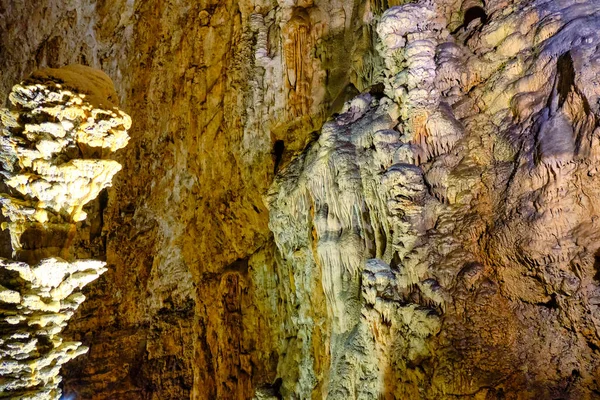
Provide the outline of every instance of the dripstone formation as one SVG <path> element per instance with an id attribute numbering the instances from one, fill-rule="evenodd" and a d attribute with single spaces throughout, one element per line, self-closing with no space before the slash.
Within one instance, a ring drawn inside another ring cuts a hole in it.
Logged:
<path id="1" fill-rule="evenodd" d="M 598 239 L 599 151 L 597 63 L 600 19 L 600 6 L 595 2 L 488 2 L 481 16 L 453 29 L 451 2 L 419 1 L 385 10 L 377 24 L 378 50 L 385 64 L 382 95 L 365 92 L 346 104 L 341 113 L 323 126 L 318 140 L 279 174 L 269 194 L 270 222 L 286 273 L 305 289 L 317 275 L 326 299 L 331 360 L 326 377 L 319 378 L 308 350 L 296 360 L 305 368 L 299 379 L 282 382 L 283 398 L 309 398 L 318 379 L 327 380 L 322 395 L 328 399 L 557 398 L 594 398 L 600 395 L 599 378 Z M 311 348 L 314 333 L 323 325 L 307 324 L 301 329 L 303 348 Z M 300 304 L 297 313 L 299 320 L 310 320 L 310 312 Z"/>
<path id="2" fill-rule="evenodd" d="M 110 78 L 88 67 L 74 65 L 57 70 L 49 69 L 38 71 L 21 84 L 14 86 L 9 98 L 11 107 L 0 110 L 2 125 L 0 141 L 0 156 L 7 193 L 0 195 L 3 215 L 9 220 L 2 224 L 9 232 L 15 260 L 0 259 L 0 398 L 21 399 L 59 399 L 61 392 L 58 386 L 61 381 L 59 373 L 62 365 L 89 350 L 79 342 L 63 340 L 61 333 L 74 312 L 85 299 L 80 290 L 106 271 L 104 262 L 92 260 L 76 260 L 69 252 L 78 222 L 87 218 L 82 206 L 97 197 L 101 190 L 109 186 L 113 175 L 121 169 L 118 162 L 101 158 L 127 144 L 131 119 L 111 102 L 116 99 Z"/>
<path id="3" fill-rule="evenodd" d="M 79 63 L 104 71 L 115 83 L 116 91 L 104 96 L 45 84 L 46 78 L 24 84 L 10 96 L 18 102 L 3 116 L 6 184 L 3 205 L 17 262 L 5 261 L 1 281 L 6 308 L 3 336 L 28 331 L 29 337 L 8 339 L 2 349 L 18 369 L 26 359 L 39 359 L 38 389 L 54 390 L 53 370 L 66 356 L 42 358 L 54 348 L 74 356 L 78 347 L 38 338 L 31 332 L 63 326 L 67 319 L 39 319 L 45 304 L 29 299 L 28 292 L 47 300 L 56 295 L 52 315 L 66 316 L 80 299 L 66 290 L 98 275 L 103 267 L 75 259 L 106 259 L 108 270 L 84 290 L 87 298 L 73 314 L 63 335 L 90 345 L 90 352 L 62 366 L 62 389 L 67 398 L 100 400 L 263 399 L 411 399 L 453 400 L 600 399 L 600 126 L 600 2 L 593 0 L 52 0 L 26 1 L 0 0 L 0 98 L 8 97 L 11 87 L 36 69 Z M 117 96 L 134 121 L 128 146 L 113 155 L 122 167 L 109 190 L 98 193 L 118 167 L 115 163 L 96 162 L 124 143 L 127 120 L 104 100 L 115 106 Z M 52 109 L 63 101 L 73 113 L 91 113 L 97 134 L 61 122 L 69 117 Z M 31 375 L 15 368 L 10 383 L 24 385 Z M 104 88 L 105 76 L 87 74 L 83 81 Z M 39 99 L 49 111 L 36 115 L 30 106 Z M 58 274 L 50 279 L 43 271 L 48 268 Z M 77 92 L 87 94 L 78 107 Z"/>

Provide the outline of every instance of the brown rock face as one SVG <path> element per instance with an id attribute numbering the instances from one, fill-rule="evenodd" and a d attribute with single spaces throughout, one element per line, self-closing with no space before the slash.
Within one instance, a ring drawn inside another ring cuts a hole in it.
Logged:
<path id="1" fill-rule="evenodd" d="M 75 257 L 106 259 L 108 271 L 85 291 L 88 299 L 73 317 L 67 334 L 91 348 L 64 369 L 64 393 L 82 399 L 230 399 L 246 398 L 417 399 L 582 399 L 600 397 L 598 367 L 600 343 L 598 205 L 598 60 L 600 5 L 594 0 L 533 1 L 526 0 L 312 1 L 141 1 L 43 0 L 35 2 L 0 1 L 0 97 L 35 69 L 80 63 L 105 71 L 114 82 L 120 103 L 134 121 L 129 146 L 116 156 L 123 167 L 112 187 L 83 209 L 89 219 L 79 222 L 73 242 Z"/>

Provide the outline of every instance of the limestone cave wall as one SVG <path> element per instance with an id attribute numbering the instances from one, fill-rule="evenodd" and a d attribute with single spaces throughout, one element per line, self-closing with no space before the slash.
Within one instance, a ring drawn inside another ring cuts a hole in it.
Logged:
<path id="1" fill-rule="evenodd" d="M 0 0 L 0 98 L 7 99 L 12 87 L 40 68 L 80 64 L 103 71 L 113 80 L 120 107 L 132 117 L 129 145 L 112 156 L 122 167 L 111 186 L 81 210 L 89 217 L 79 222 L 70 244 L 74 257 L 104 260 L 108 271 L 83 290 L 87 298 L 72 317 L 64 335 L 89 347 L 89 352 L 62 366 L 62 388 L 67 398 L 96 399 L 375 399 L 582 399 L 599 397 L 600 302 L 598 206 L 598 152 L 600 4 L 593 0 L 199 0 Z M 5 231 L 0 256 L 8 257 L 14 249 Z"/>

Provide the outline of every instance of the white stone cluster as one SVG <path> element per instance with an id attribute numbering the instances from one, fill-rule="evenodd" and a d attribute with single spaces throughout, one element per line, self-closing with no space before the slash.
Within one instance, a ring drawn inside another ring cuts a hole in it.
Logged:
<path id="1" fill-rule="evenodd" d="M 441 102 L 442 94 L 438 82 L 459 79 L 460 73 L 453 69 L 455 60 L 452 56 L 456 49 L 449 33 L 445 28 L 446 22 L 430 3 L 420 2 L 391 8 L 384 13 L 377 27 L 377 31 L 381 41 L 378 49 L 386 64 L 386 94 L 400 105 L 401 116 L 404 121 L 404 140 L 413 143 L 412 156 L 418 163 L 425 162 L 435 156 L 448 152 L 462 136 L 463 130 L 460 124 L 448 109 Z M 448 68 L 454 71 L 454 76 L 448 77 Z"/>
<path id="2" fill-rule="evenodd" d="M 6 188 L 10 193 L 0 195 L 3 215 L 9 220 L 3 223 L 3 229 L 9 229 L 14 256 L 32 263 L 0 259 L 0 398 L 53 400 L 61 397 L 59 370 L 63 364 L 88 350 L 80 342 L 64 341 L 60 334 L 75 311 L 86 298 L 80 290 L 106 271 L 105 262 L 90 260 L 67 261 L 56 256 L 68 253 L 68 237 L 61 235 L 76 228 L 76 223 L 87 218 L 82 206 L 97 197 L 101 190 L 110 185 L 112 177 L 122 168 L 116 161 L 101 159 L 109 153 L 125 146 L 129 139 L 127 132 L 131 124 L 131 118 L 113 104 L 116 95 L 109 78 L 102 73 L 83 66 L 71 66 L 60 69 L 41 70 L 19 85 L 14 86 L 9 98 L 12 107 L 0 110 L 0 156 Z M 22 235 L 31 229 L 36 235 Z"/>
<path id="3" fill-rule="evenodd" d="M 57 224 L 81 221 L 86 218 L 83 206 L 97 196 L 101 190 L 110 185 L 111 179 L 122 168 L 116 161 L 99 159 L 104 155 L 124 147 L 128 141 L 127 131 L 131 125 L 131 118 L 107 100 L 101 100 L 112 89 L 103 87 L 112 84 L 108 78 L 99 81 L 90 89 L 83 93 L 75 91 L 85 82 L 87 70 L 81 70 L 81 66 L 72 66 L 62 70 L 53 70 L 48 74 L 39 73 L 28 81 L 14 87 L 9 97 L 12 108 L 0 110 L 2 125 L 0 133 L 0 160 L 4 170 L 5 184 L 14 189 L 13 193 L 1 195 L 2 212 L 9 220 L 13 250 L 21 249 L 18 237 L 32 224 Z M 54 81 L 46 81 L 54 77 Z"/>
<path id="4" fill-rule="evenodd" d="M 296 266 L 313 265 L 321 270 L 322 284 L 331 320 L 331 367 L 328 385 L 328 398 L 377 398 L 384 392 L 386 368 L 395 363 L 419 359 L 429 353 L 425 340 L 440 331 L 440 316 L 445 306 L 444 291 L 436 280 L 428 277 L 428 263 L 424 261 L 423 236 L 432 226 L 437 200 L 429 193 L 422 166 L 433 158 L 448 153 L 462 136 L 462 127 L 449 108 L 442 104 L 436 67 L 436 54 L 439 46 L 447 48 L 445 24 L 431 6 L 423 3 L 412 3 L 385 11 L 377 30 L 381 40 L 380 52 L 386 63 L 385 97 L 379 99 L 368 93 L 363 93 L 347 103 L 337 117 L 323 126 L 319 140 L 277 177 L 268 197 L 271 216 L 270 226 L 287 269 L 293 271 L 298 281 L 307 279 Z M 296 385 L 295 391 L 300 397 L 309 395 L 310 388 Z M 310 257 L 301 248 L 308 245 L 313 249 Z M 311 336 L 308 330 L 303 338 L 310 346 Z M 306 244 L 306 237 L 312 238 L 311 244 Z M 456 61 L 448 56 L 448 63 Z"/>
<path id="5" fill-rule="evenodd" d="M 70 262 L 55 258 L 42 260 L 37 266 L 31 266 L 25 263 L 0 259 L 0 266 L 2 273 L 0 288 L 0 376 L 0 399 L 6 394 L 13 399 L 57 399 L 61 396 L 58 385 L 61 381 L 59 374 L 61 365 L 86 352 L 87 348 L 79 342 L 65 341 L 59 335 L 74 312 L 86 298 L 80 291 L 84 286 L 98 278 L 105 271 L 104 262 L 89 260 Z"/>

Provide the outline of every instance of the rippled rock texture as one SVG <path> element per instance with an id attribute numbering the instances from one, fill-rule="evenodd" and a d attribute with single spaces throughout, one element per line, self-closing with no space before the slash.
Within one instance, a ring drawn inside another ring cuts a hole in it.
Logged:
<path id="1" fill-rule="evenodd" d="M 600 4 L 592 0 L 420 0 L 411 2 L 374 0 L 222 1 L 187 2 L 175 0 L 126 1 L 46 0 L 35 2 L 0 1 L 0 88 L 5 91 L 37 67 L 82 63 L 105 71 L 114 81 L 120 101 L 135 122 L 128 147 L 115 156 L 124 169 L 115 177 L 114 186 L 83 209 L 89 219 L 79 222 L 72 243 L 76 256 L 106 259 L 108 268 L 70 323 L 68 334 L 92 347 L 66 368 L 64 390 L 75 398 L 126 399 L 332 398 L 465 399 L 594 398 L 600 396 L 598 369 L 600 301 L 597 183 Z"/>

